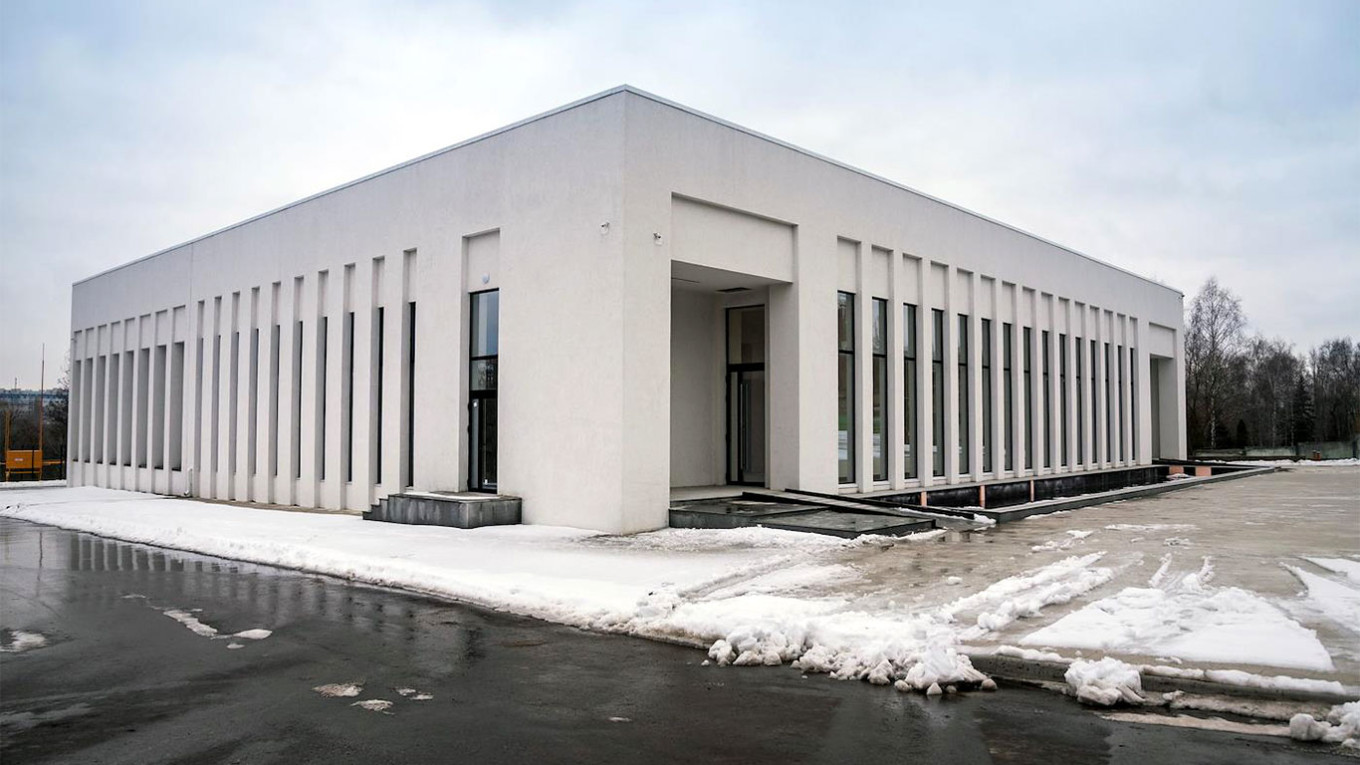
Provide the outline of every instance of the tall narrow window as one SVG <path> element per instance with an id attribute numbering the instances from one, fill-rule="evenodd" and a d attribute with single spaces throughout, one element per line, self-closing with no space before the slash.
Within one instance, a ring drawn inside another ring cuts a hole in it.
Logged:
<path id="1" fill-rule="evenodd" d="M 1130 399 L 1130 415 L 1132 451 L 1131 458 L 1136 462 L 1139 458 L 1139 447 L 1138 392 L 1137 359 L 1136 348 L 1130 347 L 1129 352 Z"/>
<path id="2" fill-rule="evenodd" d="M 1077 338 L 1074 343 L 1075 387 L 1076 465 L 1083 465 L 1085 461 L 1084 447 L 1085 443 L 1085 419 L 1083 399 L 1085 394 L 1083 372 L 1083 339 Z"/>
<path id="3" fill-rule="evenodd" d="M 276 477 L 279 473 L 279 431 L 281 355 L 281 326 L 277 323 L 273 323 L 271 328 L 269 378 L 270 382 L 269 421 L 268 443 L 269 447 L 269 475 Z"/>
<path id="4" fill-rule="evenodd" d="M 839 482 L 843 484 L 853 483 L 855 479 L 855 376 L 854 361 L 855 349 L 854 294 L 838 292 L 838 470 Z"/>
<path id="5" fill-rule="evenodd" d="M 1119 459 L 1122 461 L 1126 460 L 1126 436 L 1125 413 L 1126 409 L 1125 402 L 1125 374 L 1124 351 L 1123 346 L 1117 346 L 1118 403 Z"/>
<path id="6" fill-rule="evenodd" d="M 258 475 L 257 445 L 259 357 L 260 341 L 260 329 L 256 327 L 251 329 L 248 389 L 247 466 L 247 473 L 252 476 Z"/>
<path id="7" fill-rule="evenodd" d="M 991 359 L 992 353 L 992 321 L 988 319 L 981 319 L 981 399 L 982 437 L 982 472 L 987 473 L 993 472 L 993 414 L 992 397 L 993 383 L 992 376 L 993 368 Z"/>
<path id="8" fill-rule="evenodd" d="M 1092 455 L 1091 462 L 1094 466 L 1100 462 L 1099 453 L 1099 444 L 1097 426 L 1099 421 L 1098 400 L 1098 341 L 1091 339 L 1089 343 L 1089 354 L 1090 402 L 1089 406 L 1090 412 L 1092 440 Z"/>
<path id="9" fill-rule="evenodd" d="M 498 485 L 498 411 L 499 295 L 497 290 L 473 293 L 470 297 L 471 311 L 470 321 L 471 331 L 469 390 L 469 466 L 468 488 L 477 491 L 495 491 Z"/>
<path id="10" fill-rule="evenodd" d="M 302 473 L 301 444 L 301 420 L 303 381 L 304 323 L 298 319 L 294 324 L 292 372 L 291 452 L 295 478 L 301 478 Z"/>
<path id="11" fill-rule="evenodd" d="M 1106 433 L 1106 461 L 1112 461 L 1114 457 L 1113 441 L 1114 437 L 1113 416 L 1114 409 L 1110 394 L 1113 383 L 1111 372 L 1111 364 L 1110 345 L 1107 341 L 1104 345 L 1105 397 Z"/>
<path id="12" fill-rule="evenodd" d="M 944 312 L 939 309 L 932 309 L 932 469 L 935 476 L 945 475 L 944 444 L 945 405 L 944 384 L 944 349 L 945 319 Z"/>
<path id="13" fill-rule="evenodd" d="M 887 456 L 886 451 L 888 407 L 887 402 L 887 318 L 888 304 L 886 299 L 874 298 L 872 302 L 873 333 L 872 338 L 872 377 L 873 481 L 886 481 L 888 477 Z"/>
<path id="14" fill-rule="evenodd" d="M 1013 374 L 1013 325 L 1009 323 L 1003 323 L 1003 347 L 1002 352 L 1003 373 L 1004 427 L 1004 469 L 1008 471 L 1014 470 L 1014 454 L 1015 450 L 1014 427 Z"/>
<path id="15" fill-rule="evenodd" d="M 219 332 L 213 335 L 212 360 L 212 391 L 210 415 L 211 419 L 210 436 L 210 461 L 212 473 L 216 474 L 220 468 L 220 409 L 222 366 L 222 336 Z M 216 331 L 216 320 L 214 323 Z"/>
<path id="16" fill-rule="evenodd" d="M 93 411 L 93 451 L 92 462 L 99 463 L 104 462 L 105 407 L 107 364 L 106 355 L 99 355 L 95 361 L 95 373 Z"/>
<path id="17" fill-rule="evenodd" d="M 971 445 L 970 416 L 972 403 L 968 361 L 969 347 L 969 316 L 964 314 L 957 315 L 958 394 L 958 450 L 957 455 L 958 473 L 963 474 L 970 472 L 970 451 Z"/>
<path id="18" fill-rule="evenodd" d="M 375 337 L 374 392 L 374 419 L 373 438 L 375 443 L 374 454 L 374 484 L 381 484 L 383 480 L 383 428 L 385 343 L 385 309 L 379 305 L 376 309 L 374 333 Z"/>
<path id="19" fill-rule="evenodd" d="M 120 464 L 118 452 L 119 438 L 121 399 L 120 387 L 121 377 L 121 363 L 122 353 L 114 352 L 108 357 L 108 426 L 106 442 L 107 452 L 105 462 L 112 465 Z"/>
<path id="20" fill-rule="evenodd" d="M 345 316 L 345 324 L 343 328 L 344 400 L 344 449 L 343 453 L 345 482 L 353 482 L 353 453 L 354 439 L 353 435 L 354 415 L 354 345 L 355 311 L 348 311 Z"/>
<path id="21" fill-rule="evenodd" d="M 133 405 L 135 393 L 135 356 L 133 351 L 128 351 L 123 354 L 122 371 L 123 375 L 120 423 L 120 442 L 121 464 L 125 466 L 133 466 L 133 446 L 134 442 Z"/>
<path id="22" fill-rule="evenodd" d="M 137 466 L 144 468 L 148 466 L 148 432 L 151 421 L 149 410 L 151 366 L 151 350 L 147 348 L 139 349 L 137 400 L 137 417 L 140 422 L 136 438 Z M 82 401 L 82 418 L 88 417 L 86 404 Z M 88 361 L 86 367 L 87 371 L 89 367 Z"/>
<path id="23" fill-rule="evenodd" d="M 316 456 L 316 473 L 318 480 L 324 481 L 326 476 L 328 366 L 328 316 L 321 316 L 318 323 L 317 358 L 317 383 Z"/>
<path id="24" fill-rule="evenodd" d="M 1022 366 L 1024 410 L 1025 414 L 1025 459 L 1024 468 L 1031 471 L 1034 466 L 1034 414 L 1032 382 L 1032 328 L 1024 326 L 1022 334 Z"/>
<path id="25" fill-rule="evenodd" d="M 916 445 L 918 420 L 917 379 L 917 321 L 916 306 L 905 303 L 903 317 L 904 339 L 904 437 L 904 478 L 912 479 L 917 478 L 918 474 Z"/>
<path id="26" fill-rule="evenodd" d="M 165 430 L 167 403 L 167 394 L 166 390 L 168 363 L 168 350 L 165 344 L 155 346 L 152 385 L 153 394 L 150 423 L 151 431 L 151 468 L 160 469 L 165 466 Z"/>
<path id="27" fill-rule="evenodd" d="M 407 397 L 406 447 L 407 455 L 405 486 L 414 486 L 414 453 L 415 433 L 416 350 L 416 301 L 410 301 L 407 305 L 407 340 L 408 344 Z"/>
<path id="28" fill-rule="evenodd" d="M 171 349 L 168 421 L 168 437 L 169 470 L 182 470 L 182 438 L 184 426 L 183 400 L 184 402 L 185 344 L 181 341 L 172 344 Z"/>
<path id="29" fill-rule="evenodd" d="M 234 479 L 237 470 L 238 438 L 239 387 L 240 331 L 233 331 L 229 349 L 230 354 L 228 384 L 228 420 L 227 427 L 228 439 L 227 472 Z M 232 483 L 229 491 L 234 492 L 234 483 Z M 229 498 L 235 498 L 233 494 L 229 494 Z"/>
<path id="30" fill-rule="evenodd" d="M 1058 413 L 1060 424 L 1060 465 L 1066 468 L 1069 464 L 1068 392 L 1067 386 L 1068 376 L 1068 346 L 1066 334 L 1059 334 L 1059 404 Z"/>
<path id="31" fill-rule="evenodd" d="M 1051 367 L 1051 336 L 1049 330 L 1042 330 L 1041 336 L 1042 387 L 1043 413 L 1043 427 L 1041 435 L 1043 442 L 1043 468 L 1052 468 L 1052 403 L 1050 377 Z"/>

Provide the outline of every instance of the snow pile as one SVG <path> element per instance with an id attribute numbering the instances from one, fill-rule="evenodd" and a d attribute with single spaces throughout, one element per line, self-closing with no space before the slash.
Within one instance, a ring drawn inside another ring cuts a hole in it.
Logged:
<path id="1" fill-rule="evenodd" d="M 1097 661 L 1076 660 L 1070 666 L 1063 677 L 1075 696 L 1084 703 L 1102 706 L 1112 706 L 1118 703 L 1138 705 L 1144 703 L 1140 675 L 1137 668 L 1113 658 L 1107 657 Z"/>
<path id="2" fill-rule="evenodd" d="M 716 591 L 706 599 L 679 604 L 663 622 L 647 625 L 647 631 L 676 636 L 699 636 L 735 621 L 742 625 L 725 633 L 709 647 L 709 659 L 719 665 L 774 665 L 789 661 L 802 672 L 828 674 L 837 679 L 860 680 L 908 691 L 940 692 L 959 685 L 988 687 L 990 682 L 961 650 L 961 641 L 976 639 L 1019 618 L 1037 615 L 1046 605 L 1065 602 L 1109 580 L 1112 571 L 1094 566 L 1104 553 L 1069 558 L 995 582 L 980 591 L 939 606 L 909 613 L 852 611 L 840 598 L 789 598 L 768 592 L 758 579 L 727 591 Z M 797 584 L 808 572 L 787 575 L 788 583 Z M 841 567 L 823 567 L 833 576 Z"/>
<path id="3" fill-rule="evenodd" d="M 1289 618 L 1285 613 L 1255 593 L 1233 587 L 1214 587 L 1208 584 L 1214 570 L 1206 557 L 1200 570 L 1175 579 L 1165 588 L 1127 588 L 1111 597 L 1094 602 L 1019 640 L 1022 645 L 1089 649 L 1155 656 L 1172 656 L 1187 660 L 1289 667 L 1321 671 L 1334 671 L 1332 659 L 1314 632 Z"/>
<path id="4" fill-rule="evenodd" d="M 1360 749 L 1360 701 L 1355 701 L 1333 707 L 1326 716 L 1326 720 L 1319 720 L 1309 714 L 1301 713 L 1291 718 L 1289 724 L 1289 733 L 1291 738 L 1303 741 L 1321 741 L 1327 743 L 1338 743 L 1347 748 Z"/>
<path id="5" fill-rule="evenodd" d="M 1360 632 L 1360 590 L 1306 571 L 1294 566 L 1284 566 L 1307 587 L 1307 601 L 1313 608 L 1345 628 L 1353 632 Z"/>

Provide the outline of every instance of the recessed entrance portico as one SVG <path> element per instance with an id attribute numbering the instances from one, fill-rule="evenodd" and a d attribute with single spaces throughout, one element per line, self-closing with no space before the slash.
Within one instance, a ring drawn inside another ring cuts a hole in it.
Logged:
<path id="1" fill-rule="evenodd" d="M 727 485 L 768 486 L 770 458 L 770 372 L 767 362 L 771 334 L 778 330 L 770 326 L 768 304 L 770 289 L 788 288 L 787 284 L 756 276 L 685 263 L 672 263 L 671 309 L 671 487 L 694 487 Z"/>

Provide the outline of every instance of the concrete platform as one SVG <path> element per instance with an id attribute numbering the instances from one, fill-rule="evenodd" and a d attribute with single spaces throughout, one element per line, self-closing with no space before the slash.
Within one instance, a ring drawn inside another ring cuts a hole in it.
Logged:
<path id="1" fill-rule="evenodd" d="M 670 510 L 670 527 L 677 528 L 729 529 L 761 525 L 768 525 L 767 521 L 776 517 L 825 509 L 815 504 L 798 504 L 730 498 L 714 498 L 672 503 Z"/>
<path id="2" fill-rule="evenodd" d="M 521 498 L 502 495 L 446 492 L 408 492 L 386 496 L 362 515 L 365 520 L 369 520 L 416 525 L 436 525 L 468 529 L 494 525 L 514 525 L 522 522 Z"/>
<path id="3" fill-rule="evenodd" d="M 932 520 L 908 519 L 891 516 L 849 512 L 827 509 L 804 512 L 778 515 L 762 522 L 758 525 L 770 528 L 815 533 L 850 538 L 868 534 L 892 536 L 903 536 L 914 533 L 931 530 L 935 524 Z"/>

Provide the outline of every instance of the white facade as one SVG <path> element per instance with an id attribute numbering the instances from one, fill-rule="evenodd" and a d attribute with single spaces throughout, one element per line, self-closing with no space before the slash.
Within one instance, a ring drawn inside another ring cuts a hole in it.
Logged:
<path id="1" fill-rule="evenodd" d="M 71 483 L 247 501 L 362 510 L 388 492 L 469 488 L 470 295 L 498 289 L 497 491 L 522 497 L 525 521 L 626 532 L 665 527 L 671 487 L 726 484 L 733 450 L 742 451 L 742 476 L 772 488 L 870 492 L 1099 469 L 1185 455 L 1182 296 L 1179 292 L 914 191 L 623 86 L 332 190 L 76 283 L 72 295 Z M 754 365 L 727 366 L 728 307 L 763 306 L 748 322 L 764 324 L 763 349 L 745 348 Z M 838 292 L 853 294 L 852 418 L 840 417 Z M 943 318 L 941 468 L 936 476 L 932 339 L 934 310 Z M 907 304 L 916 310 L 915 418 L 908 427 L 905 339 Z M 1013 332 L 1010 418 L 1005 403 L 1004 333 Z M 874 299 L 884 300 L 886 337 L 875 362 Z M 1030 402 L 1025 403 L 1024 336 L 1031 352 Z M 989 366 L 982 359 L 984 325 L 993 333 Z M 1080 386 L 1074 372 L 1079 339 L 1085 365 Z M 1051 345 L 1049 375 L 1041 373 L 1045 337 Z M 842 476 L 842 458 L 854 454 L 853 470 Z M 732 407 L 755 416 L 733 424 Z M 971 340 L 959 357 L 960 326 Z M 1091 342 L 1101 363 L 1090 369 Z"/>

